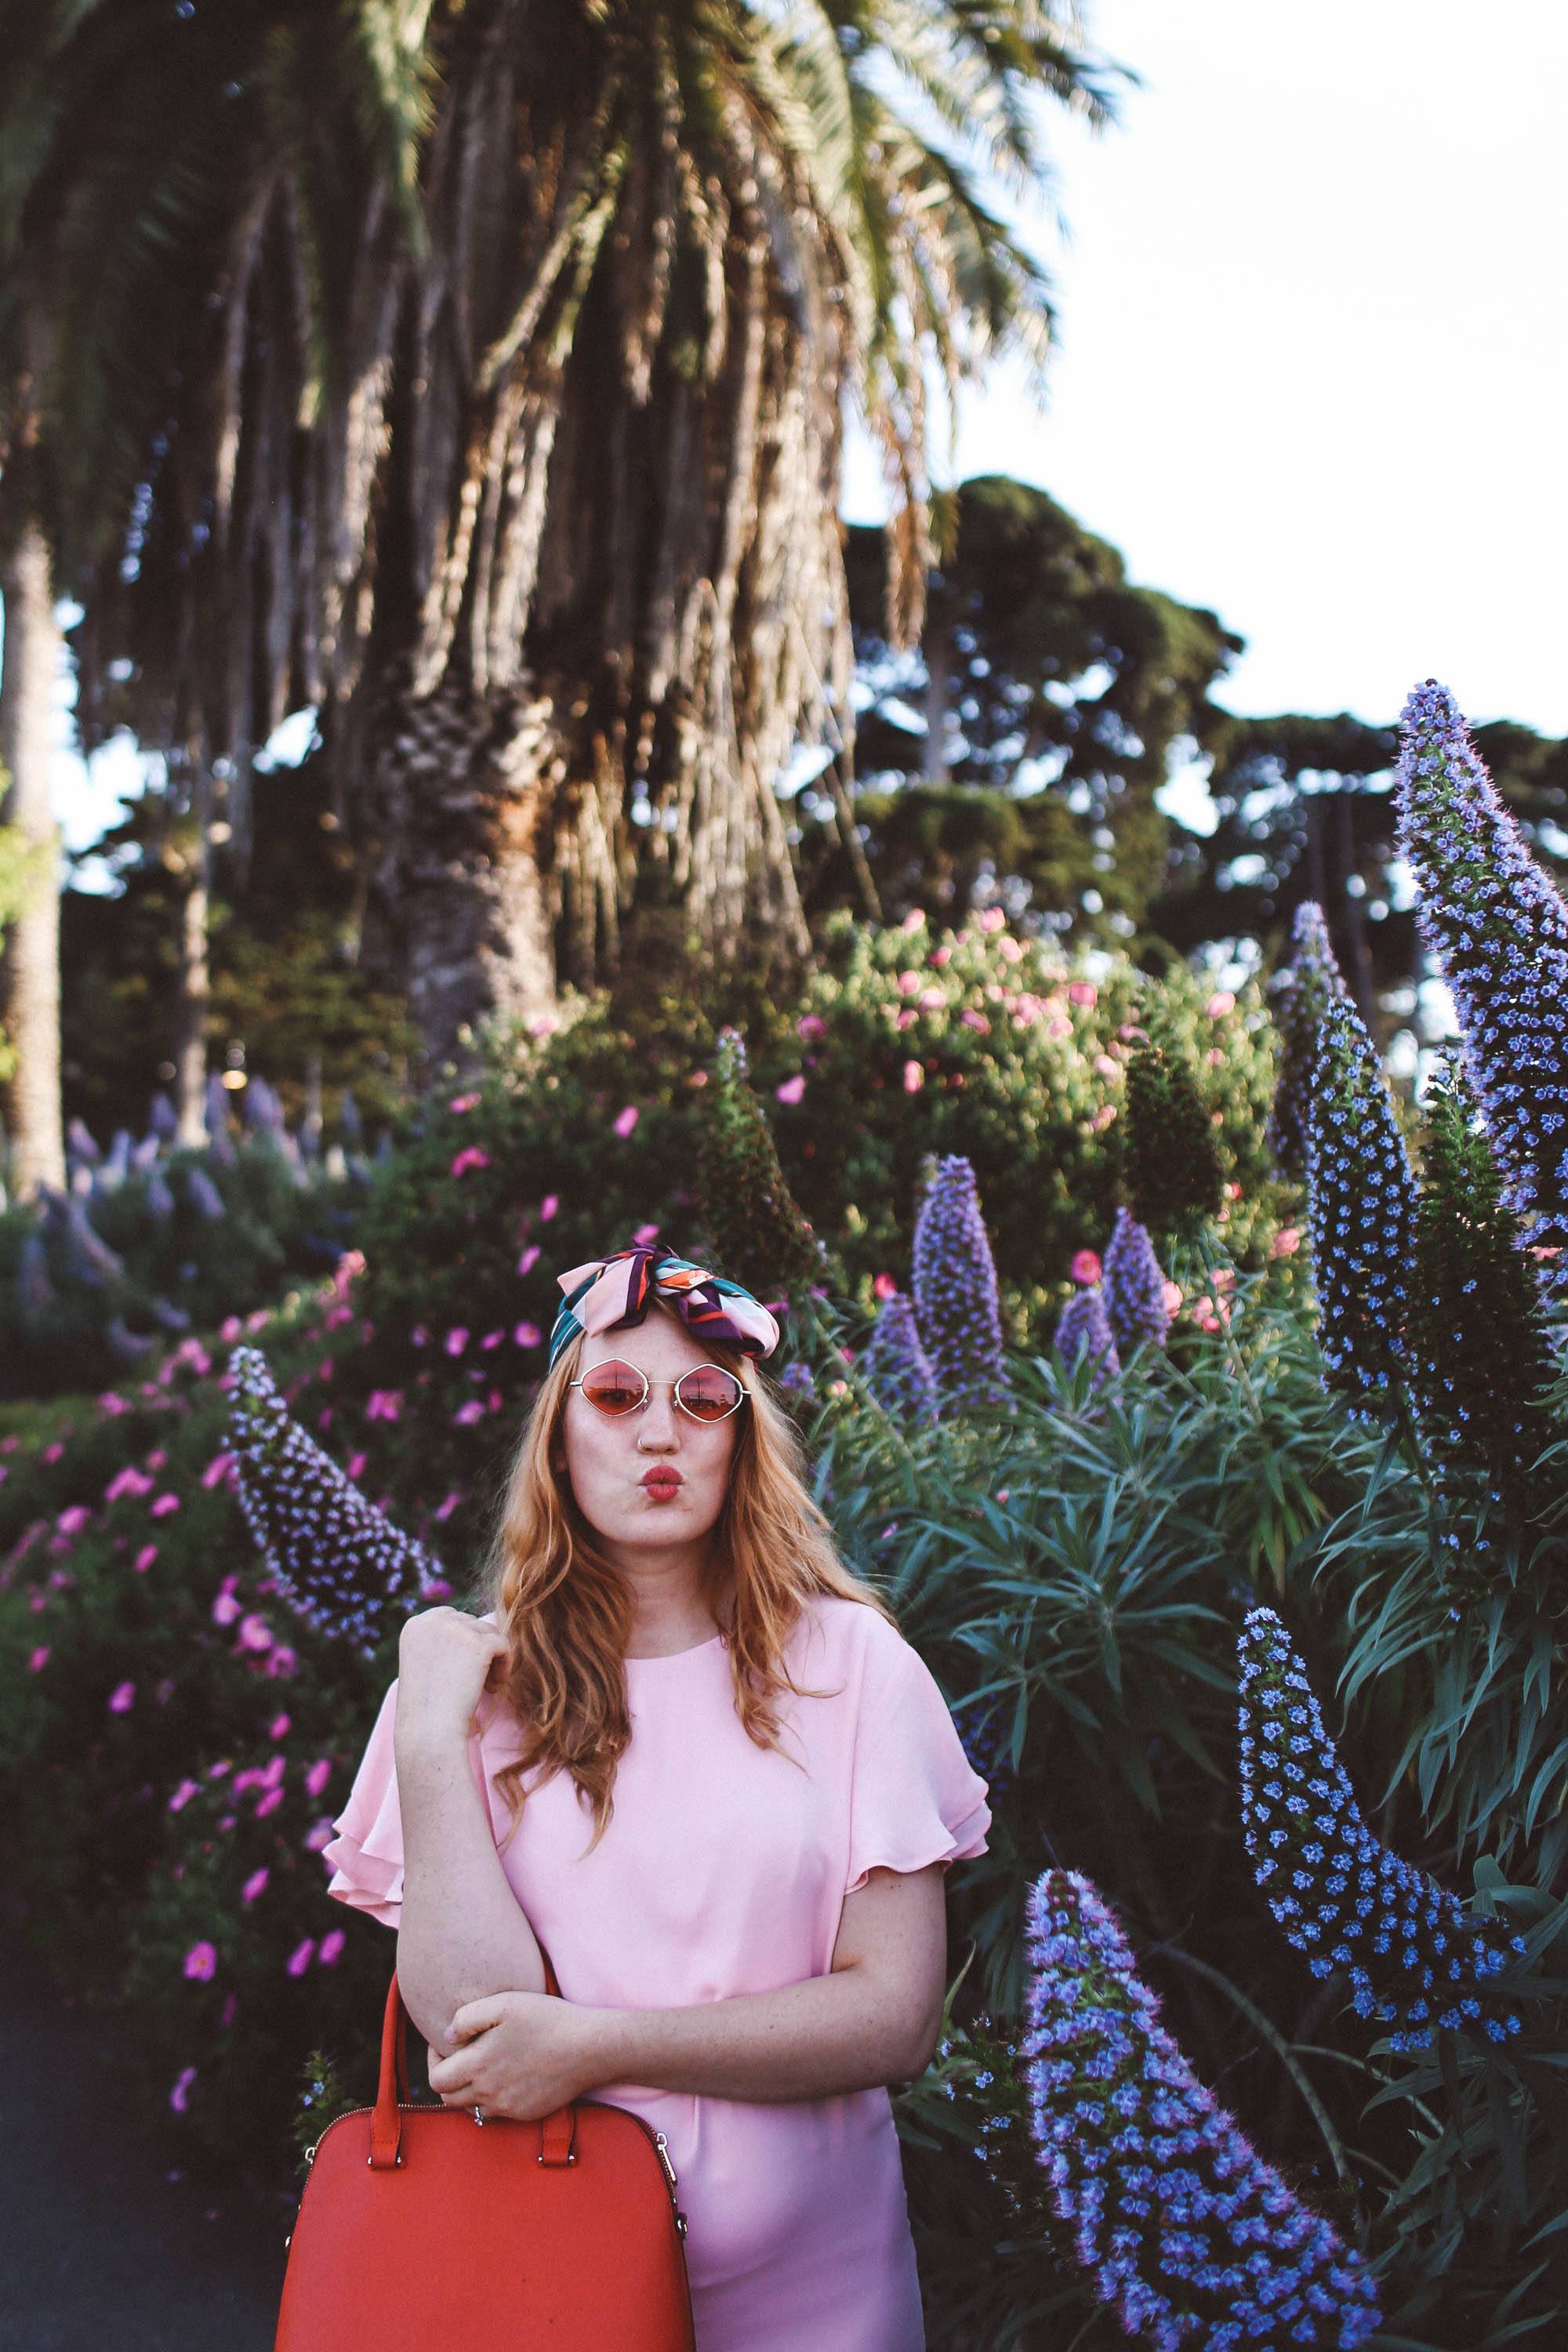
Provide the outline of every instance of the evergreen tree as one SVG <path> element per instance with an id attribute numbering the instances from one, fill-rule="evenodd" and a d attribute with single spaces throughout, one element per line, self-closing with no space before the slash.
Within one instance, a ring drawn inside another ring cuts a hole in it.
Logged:
<path id="1" fill-rule="evenodd" d="M 826 1259 L 821 1244 L 789 1189 L 763 1109 L 748 1082 L 745 1045 L 738 1030 L 722 1029 L 702 1100 L 700 1179 L 703 1215 L 717 1255 L 719 1270 L 769 1300 L 799 1294 L 822 1279 Z"/>
<path id="2" fill-rule="evenodd" d="M 1222 1168 L 1210 1114 L 1205 1108 L 1185 1059 L 1144 1033 L 1135 1040 L 1126 1067 L 1124 1108 L 1120 1123 L 1121 1186 L 1133 1216 L 1152 1235 L 1184 1235 L 1218 1211 L 1222 1199 Z"/>

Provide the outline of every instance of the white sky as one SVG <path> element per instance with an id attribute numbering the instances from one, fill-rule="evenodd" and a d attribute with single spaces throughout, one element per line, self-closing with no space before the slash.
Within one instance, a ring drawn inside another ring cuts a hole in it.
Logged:
<path id="1" fill-rule="evenodd" d="M 1097 139 L 1058 112 L 1051 129 L 1068 245 L 1043 215 L 1036 241 L 1056 277 L 1062 329 L 1045 415 L 1032 408 L 1011 371 L 964 400 L 951 479 L 996 470 L 1036 482 L 1124 552 L 1131 579 L 1215 610 L 1249 645 L 1219 698 L 1238 711 L 1339 711 L 1390 720 L 1416 678 L 1440 677 L 1476 721 L 1506 715 L 1553 735 L 1568 734 L 1568 440 L 1563 422 L 1568 193 L 1561 127 L 1568 100 L 1568 13 L 1554 0 L 1096 0 L 1089 26 L 1099 47 L 1143 78 L 1121 101 L 1121 127 Z M 110 754 L 100 781 L 61 759 L 62 814 L 73 844 L 96 838 L 136 771 Z M 844 505 L 856 520 L 882 513 L 878 465 L 859 442 L 851 448 Z"/>

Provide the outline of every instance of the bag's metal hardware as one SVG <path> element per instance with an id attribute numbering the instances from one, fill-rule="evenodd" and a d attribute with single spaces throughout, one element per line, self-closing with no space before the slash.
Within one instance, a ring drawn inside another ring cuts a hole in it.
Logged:
<path id="1" fill-rule="evenodd" d="M 686 2216 L 677 2208 L 674 2218 L 679 2235 L 683 2242 L 686 2238 L 688 2233 L 688 2225 Z"/>
<path id="2" fill-rule="evenodd" d="M 660 2131 L 655 2137 L 656 2151 L 670 2189 L 674 2189 L 677 2185 L 677 2176 L 668 2154 L 666 2136 Z"/>
<path id="3" fill-rule="evenodd" d="M 574 2166 L 579 2159 L 574 2151 L 573 2153 L 569 2153 L 565 2160 L 567 2166 Z M 545 2165 L 546 2159 L 542 2152 L 536 2156 L 536 2163 L 542 2166 Z"/>

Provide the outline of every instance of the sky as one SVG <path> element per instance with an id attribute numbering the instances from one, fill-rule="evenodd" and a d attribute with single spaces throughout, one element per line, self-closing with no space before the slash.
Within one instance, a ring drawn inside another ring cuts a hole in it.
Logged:
<path id="1" fill-rule="evenodd" d="M 1060 330 L 1043 413 L 1008 365 L 964 396 L 940 481 L 999 470 L 1039 485 L 1124 555 L 1131 580 L 1214 610 L 1248 646 L 1215 698 L 1236 712 L 1338 712 L 1388 722 L 1417 678 L 1440 677 L 1475 722 L 1507 716 L 1551 735 L 1568 735 L 1568 436 L 1563 429 L 1568 176 L 1562 169 L 1561 119 L 1568 91 L 1568 13 L 1554 0 L 1319 0 L 1310 8 L 1246 0 L 1094 0 L 1085 12 L 1092 43 L 1142 79 L 1121 96 L 1118 127 L 1097 136 L 1057 109 L 1049 119 L 1065 241 L 1047 205 L 1027 232 L 1055 278 Z M 110 751 L 94 780 L 61 757 L 61 814 L 73 846 L 94 839 L 137 782 L 136 761 Z M 853 520 L 882 514 L 879 466 L 864 439 L 852 436 L 843 503 Z"/>

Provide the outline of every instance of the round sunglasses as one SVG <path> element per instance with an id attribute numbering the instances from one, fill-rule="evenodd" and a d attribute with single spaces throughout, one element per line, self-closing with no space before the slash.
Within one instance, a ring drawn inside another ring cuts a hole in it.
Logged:
<path id="1" fill-rule="evenodd" d="M 678 1407 L 700 1423 L 713 1423 L 729 1416 L 745 1401 L 747 1391 L 736 1377 L 720 1366 L 705 1365 L 689 1369 L 671 1383 L 650 1384 L 645 1373 L 626 1360 L 615 1357 L 593 1367 L 568 1385 L 581 1390 L 587 1402 L 609 1417 L 621 1417 L 642 1407 L 654 1385 L 671 1388 Z"/>

